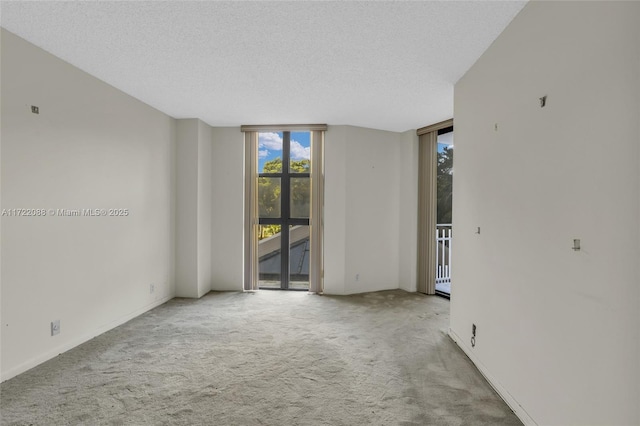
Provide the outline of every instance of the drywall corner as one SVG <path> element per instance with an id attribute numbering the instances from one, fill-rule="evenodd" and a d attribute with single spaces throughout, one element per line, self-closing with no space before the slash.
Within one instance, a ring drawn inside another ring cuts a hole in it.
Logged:
<path id="1" fill-rule="evenodd" d="M 176 163 L 177 173 L 176 184 L 177 188 L 176 217 L 176 295 L 180 297 L 198 298 L 212 290 L 212 262 L 213 172 L 213 130 L 209 125 L 197 119 L 179 119 L 177 123 L 177 146 Z"/>
<path id="2" fill-rule="evenodd" d="M 212 228 L 213 206 L 212 194 L 213 186 L 212 174 L 213 170 L 213 141 L 212 128 L 207 124 L 198 119 L 198 126 L 197 191 L 198 196 L 197 203 L 197 278 L 198 288 L 197 290 L 198 298 L 212 290 Z"/>
<path id="3" fill-rule="evenodd" d="M 400 169 L 399 188 L 400 228 L 398 233 L 399 241 L 399 288 L 409 292 L 417 292 L 417 241 L 418 207 L 418 137 L 415 130 L 410 130 L 401 134 L 400 149 Z"/>
<path id="4" fill-rule="evenodd" d="M 340 295 L 345 294 L 345 241 L 348 232 L 345 222 L 346 198 L 346 126 L 330 126 L 325 133 L 324 159 L 325 169 L 324 244 L 324 293 Z"/>
<path id="5" fill-rule="evenodd" d="M 325 136 L 325 224 L 324 228 L 325 260 L 324 291 L 329 294 L 349 294 L 399 288 L 399 263 L 400 199 L 401 135 L 397 133 L 351 126 L 330 126 Z"/>
<path id="6" fill-rule="evenodd" d="M 198 290 L 198 178 L 199 119 L 178 119 L 176 127 L 176 240 L 176 296 L 181 297 L 198 298 Z"/>
<path id="7" fill-rule="evenodd" d="M 212 129 L 212 185 L 211 189 L 212 197 L 211 231 L 212 235 L 211 259 L 212 279 L 212 290 L 219 291 L 242 291 L 243 285 L 244 197 L 244 136 L 239 127 L 217 127 Z"/>

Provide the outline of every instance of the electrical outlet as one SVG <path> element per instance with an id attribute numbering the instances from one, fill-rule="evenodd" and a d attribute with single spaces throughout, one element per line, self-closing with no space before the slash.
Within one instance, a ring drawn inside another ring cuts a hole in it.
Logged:
<path id="1" fill-rule="evenodd" d="M 51 322 L 51 336 L 54 336 L 60 333 L 60 320 L 55 320 Z"/>
<path id="2" fill-rule="evenodd" d="M 155 291 L 155 285 L 156 284 L 152 283 L 150 285 L 150 294 L 153 294 Z"/>
<path id="3" fill-rule="evenodd" d="M 37 106 L 33 106 L 32 104 L 31 108 L 31 112 L 35 114 L 39 114 L 39 107 Z"/>

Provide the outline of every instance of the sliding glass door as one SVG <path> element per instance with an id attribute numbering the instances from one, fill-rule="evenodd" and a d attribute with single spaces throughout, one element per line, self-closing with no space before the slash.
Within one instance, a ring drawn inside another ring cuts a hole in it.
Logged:
<path id="1" fill-rule="evenodd" d="M 450 296 L 451 292 L 451 272 L 452 260 L 451 256 L 452 230 L 452 192 L 453 170 L 453 127 L 449 127 L 438 130 L 437 141 L 437 210 L 436 241 L 436 280 L 435 287 L 436 293 L 446 296 Z"/>

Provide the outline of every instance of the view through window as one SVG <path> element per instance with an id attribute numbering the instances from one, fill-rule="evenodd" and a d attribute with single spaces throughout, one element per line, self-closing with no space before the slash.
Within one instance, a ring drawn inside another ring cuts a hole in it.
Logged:
<path id="1" fill-rule="evenodd" d="M 288 132 L 266 132 L 258 134 L 258 212 L 259 220 L 258 243 L 258 276 L 260 288 L 275 289 L 307 290 L 309 286 L 310 231 L 309 224 L 311 197 L 310 175 L 311 163 L 311 132 Z"/>
<path id="2" fill-rule="evenodd" d="M 452 227 L 452 198 L 453 164 L 453 127 L 438 130 L 437 167 L 437 225 L 436 236 L 437 240 L 436 251 L 436 292 L 446 295 L 450 295 L 451 291 L 451 249 Z"/>

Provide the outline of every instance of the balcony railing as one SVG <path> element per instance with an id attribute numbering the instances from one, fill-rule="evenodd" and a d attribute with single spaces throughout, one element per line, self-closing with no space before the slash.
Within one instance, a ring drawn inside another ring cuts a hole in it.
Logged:
<path id="1" fill-rule="evenodd" d="M 451 252 L 452 230 L 452 224 L 436 224 L 436 290 L 450 295 L 451 269 Z"/>

